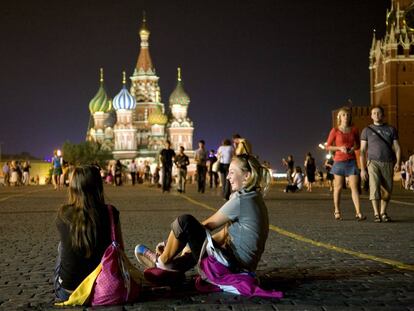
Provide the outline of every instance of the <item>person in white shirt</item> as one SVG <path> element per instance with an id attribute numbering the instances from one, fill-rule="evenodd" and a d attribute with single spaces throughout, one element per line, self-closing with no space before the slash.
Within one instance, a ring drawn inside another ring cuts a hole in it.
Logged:
<path id="1" fill-rule="evenodd" d="M 284 191 L 285 193 L 290 192 L 288 191 L 294 192 L 302 190 L 304 181 L 304 178 L 302 172 L 301 167 L 297 166 L 295 169 L 293 176 L 293 181 L 292 183 L 287 185 Z"/>

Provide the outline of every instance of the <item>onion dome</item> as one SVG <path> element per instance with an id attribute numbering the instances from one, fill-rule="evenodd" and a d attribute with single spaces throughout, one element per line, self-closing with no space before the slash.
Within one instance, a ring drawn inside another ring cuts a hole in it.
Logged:
<path id="1" fill-rule="evenodd" d="M 123 109 L 127 110 L 131 110 L 135 109 L 136 105 L 136 101 L 134 97 L 129 93 L 126 87 L 126 81 L 125 70 L 123 73 L 123 86 L 120 92 L 114 97 L 113 102 L 113 106 L 115 110 L 119 110 Z"/>
<path id="2" fill-rule="evenodd" d="M 103 112 L 105 113 L 110 111 L 112 107 L 111 108 L 111 103 L 107 94 L 105 90 L 103 82 L 104 82 L 103 73 L 103 68 L 101 68 L 100 71 L 100 86 L 97 93 L 96 94 L 89 103 L 89 109 L 91 114 L 93 114 L 96 112 Z"/>
<path id="3" fill-rule="evenodd" d="M 159 125 L 165 125 L 168 121 L 168 117 L 164 114 L 162 112 L 160 108 L 158 107 L 157 109 L 150 114 L 148 118 L 148 122 L 152 125 L 156 124 Z"/>
<path id="4" fill-rule="evenodd" d="M 180 66 L 177 70 L 178 72 L 177 83 L 176 87 L 169 97 L 169 100 L 170 106 L 177 105 L 187 106 L 189 104 L 190 100 L 188 94 L 184 91 L 183 84 L 181 80 L 181 69 Z"/>

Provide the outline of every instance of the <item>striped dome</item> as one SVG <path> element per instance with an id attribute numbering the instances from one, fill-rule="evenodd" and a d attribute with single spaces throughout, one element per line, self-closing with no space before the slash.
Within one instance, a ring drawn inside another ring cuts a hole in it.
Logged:
<path id="1" fill-rule="evenodd" d="M 136 105 L 136 101 L 134 97 L 129 93 L 124 83 L 122 90 L 114 97 L 113 102 L 113 106 L 115 110 L 120 110 L 122 109 L 131 110 L 135 109 Z"/>
<path id="2" fill-rule="evenodd" d="M 111 109 L 111 103 L 109 98 L 104 88 L 103 84 L 102 80 L 98 91 L 89 104 L 89 109 L 92 115 L 96 112 L 109 112 Z"/>

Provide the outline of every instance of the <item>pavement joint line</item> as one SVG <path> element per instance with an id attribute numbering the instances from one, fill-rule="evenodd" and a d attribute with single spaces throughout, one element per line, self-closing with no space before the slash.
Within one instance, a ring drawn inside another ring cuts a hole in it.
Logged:
<path id="1" fill-rule="evenodd" d="M 327 243 L 316 241 L 295 233 L 288 231 L 276 226 L 269 224 L 269 229 L 275 232 L 280 234 L 308 244 L 340 253 L 349 255 L 363 259 L 373 261 L 392 266 L 399 269 L 404 270 L 414 271 L 414 265 L 407 264 L 397 261 L 363 253 L 347 249 L 340 247 Z M 183 194 L 178 196 L 186 199 L 192 203 L 213 211 L 219 210 L 208 205 L 191 198 Z"/>
<path id="2" fill-rule="evenodd" d="M 25 196 L 27 194 L 35 193 L 48 190 L 50 189 L 39 189 L 37 190 L 27 191 L 27 192 L 16 194 L 10 195 L 6 197 L 2 198 L 0 198 L 0 202 L 2 202 L 7 200 L 11 198 Z"/>

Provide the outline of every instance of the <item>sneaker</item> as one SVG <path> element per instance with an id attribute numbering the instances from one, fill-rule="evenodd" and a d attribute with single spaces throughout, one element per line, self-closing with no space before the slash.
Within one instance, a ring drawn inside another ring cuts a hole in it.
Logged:
<path id="1" fill-rule="evenodd" d="M 148 268 L 152 268 L 156 266 L 156 261 L 157 257 L 156 253 L 151 250 L 147 247 L 144 245 L 140 244 L 135 246 L 135 256 L 140 264 L 144 265 Z"/>

